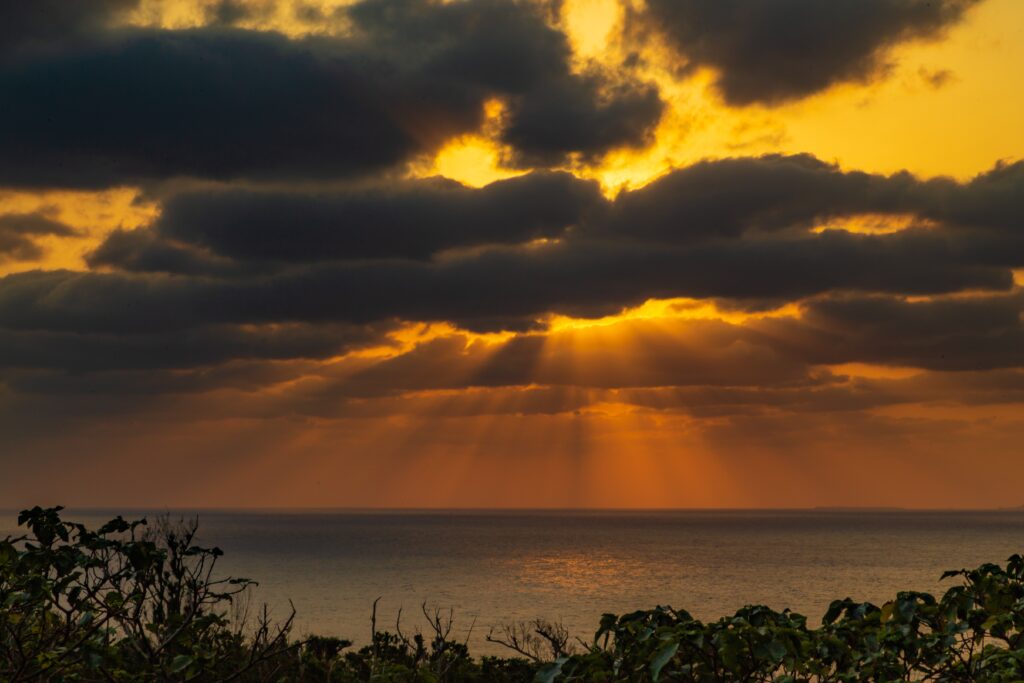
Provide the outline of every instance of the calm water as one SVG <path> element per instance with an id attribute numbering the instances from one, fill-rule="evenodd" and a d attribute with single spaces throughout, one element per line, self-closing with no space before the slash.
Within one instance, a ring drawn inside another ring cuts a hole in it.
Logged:
<path id="1" fill-rule="evenodd" d="M 457 632 L 477 622 L 469 643 L 476 652 L 498 652 L 482 640 L 490 625 L 538 617 L 563 621 L 575 634 L 591 634 L 602 612 L 620 612 L 662 604 L 686 608 L 700 618 L 715 618 L 751 602 L 791 608 L 818 620 L 832 598 L 843 597 L 880 601 L 905 588 L 941 590 L 938 578 L 944 569 L 1002 560 L 1024 549 L 1024 512 L 835 512 L 831 511 L 511 512 L 240 512 L 208 511 L 200 513 L 202 541 L 224 548 L 223 570 L 261 581 L 258 597 L 283 615 L 290 598 L 298 611 L 298 631 L 333 634 L 366 642 L 372 600 L 381 595 L 378 622 L 391 626 L 399 608 L 404 608 L 403 624 L 410 629 L 419 623 L 419 603 L 454 609 Z M 108 513 L 70 511 L 66 517 L 91 523 L 110 517 Z M 15 515 L 5 512 L 0 535 L 11 532 Z"/>

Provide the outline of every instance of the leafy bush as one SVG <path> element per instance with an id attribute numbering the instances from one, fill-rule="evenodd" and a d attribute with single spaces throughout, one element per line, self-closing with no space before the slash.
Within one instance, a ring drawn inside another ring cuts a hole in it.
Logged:
<path id="1" fill-rule="evenodd" d="M 938 599 L 928 593 L 902 592 L 881 607 L 848 599 L 833 601 L 819 629 L 808 629 L 805 617 L 788 611 L 778 612 L 762 606 L 747 606 L 731 616 L 705 625 L 684 611 L 663 607 L 620 616 L 605 615 L 592 643 L 583 654 L 560 657 L 539 671 L 538 681 L 664 681 L 694 683 L 733 681 L 822 682 L 873 681 L 1019 681 L 1024 679 L 1024 558 L 1014 555 L 1005 568 L 989 563 L 976 569 L 947 572 L 942 578 L 959 577 L 963 581 Z"/>
<path id="2" fill-rule="evenodd" d="M 246 619 L 229 620 L 226 608 L 235 604 L 253 582 L 242 578 L 216 579 L 213 572 L 222 551 L 194 546 L 196 523 L 174 526 L 164 523 L 150 529 L 144 521 L 128 522 L 118 517 L 94 531 L 60 519 L 59 509 L 36 508 L 20 513 L 18 520 L 32 535 L 0 540 L 0 679 L 7 681 L 64 680 L 232 680 L 251 672 L 266 674 L 291 647 L 286 639 L 291 619 L 275 629 L 263 613 L 250 633 L 242 633 Z"/>
<path id="3" fill-rule="evenodd" d="M 351 652 L 351 641 L 321 636 L 291 638 L 292 616 L 273 626 L 264 608 L 253 621 L 247 617 L 249 579 L 219 578 L 214 570 L 221 550 L 195 545 L 196 524 L 128 522 L 118 517 L 95 531 L 60 519 L 60 508 L 34 508 L 18 515 L 28 534 L 0 540 L 0 681 L 293 681 L 426 683 L 685 682 L 767 681 L 789 682 L 906 681 L 1024 681 L 1024 557 L 1012 556 L 1005 566 L 986 564 L 976 569 L 948 572 L 942 577 L 960 580 L 940 598 L 922 592 L 903 592 L 881 606 L 846 599 L 833 602 L 818 628 L 809 628 L 803 615 L 748 605 L 733 615 L 707 624 L 669 606 L 603 617 L 592 641 L 572 643 L 564 627 L 542 621 L 508 625 L 487 637 L 516 651 L 517 658 L 472 658 L 465 643 L 451 639 L 452 615 L 424 609 L 430 635 L 402 633 L 400 616 L 393 633 L 377 630 L 374 616 L 372 643 Z"/>

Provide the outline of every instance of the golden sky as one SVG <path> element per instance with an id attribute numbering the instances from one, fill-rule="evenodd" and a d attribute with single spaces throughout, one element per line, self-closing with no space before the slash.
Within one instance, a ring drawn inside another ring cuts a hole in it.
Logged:
<path id="1" fill-rule="evenodd" d="M 568 0 L 552 4 L 482 0 L 364 0 L 357 2 L 109 0 L 41 28 L 31 9 L 9 18 L 20 33 L 0 55 L 0 96 L 17 104 L 0 119 L 0 145 L 16 150 L 0 168 L 0 414 L 1 500 L 15 504 L 366 507 L 794 507 L 824 505 L 979 507 L 1020 504 L 1024 426 L 1024 174 L 1023 3 L 1016 0 L 868 2 L 875 22 L 861 27 L 809 2 L 798 32 L 784 39 L 787 19 L 750 13 L 742 0 L 711 10 L 697 1 Z"/>

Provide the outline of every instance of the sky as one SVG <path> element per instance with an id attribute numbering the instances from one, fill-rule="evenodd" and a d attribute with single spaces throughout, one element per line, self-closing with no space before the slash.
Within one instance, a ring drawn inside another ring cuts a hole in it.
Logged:
<path id="1" fill-rule="evenodd" d="M 1024 81 L 1024 3 L 1012 0 L 193 0 L 41 0 L 0 5 L 0 507 L 45 504 L 114 507 L 730 507 L 880 506 L 970 508 L 1024 505 Z"/>

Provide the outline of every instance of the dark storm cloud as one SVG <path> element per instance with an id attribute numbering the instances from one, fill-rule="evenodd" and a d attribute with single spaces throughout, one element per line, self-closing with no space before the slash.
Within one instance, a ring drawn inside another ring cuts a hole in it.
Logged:
<path id="1" fill-rule="evenodd" d="M 307 262 L 392 257 L 424 259 L 446 249 L 492 244 L 527 242 L 534 239 L 556 237 L 594 211 L 603 208 L 604 200 L 596 183 L 577 179 L 570 174 L 538 172 L 473 189 L 442 179 L 399 182 L 376 188 L 327 193 L 231 191 L 190 193 L 169 198 L 154 228 L 114 233 L 91 257 L 90 263 L 138 270 L 222 273 L 227 264 L 216 261 L 217 256 L 243 261 Z M 201 248 L 201 253 L 182 245 Z"/>
<path id="2" fill-rule="evenodd" d="M 456 427 L 460 418 L 493 415 L 571 415 L 575 418 L 601 420 L 602 404 L 617 403 L 635 407 L 634 419 L 651 420 L 650 410 L 658 410 L 668 419 L 681 414 L 701 421 L 701 428 L 719 432 L 716 437 L 739 442 L 762 435 L 749 422 L 767 427 L 770 437 L 799 439 L 812 424 L 816 442 L 838 445 L 864 436 L 920 434 L 921 421 L 902 417 L 880 422 L 869 409 L 904 404 L 930 404 L 998 407 L 1024 401 L 1024 374 L 1019 371 L 993 371 L 982 373 L 926 373 L 906 379 L 888 380 L 857 379 L 849 382 L 787 387 L 716 387 L 695 386 L 600 390 L 567 386 L 483 388 L 457 392 L 418 392 L 348 400 L 311 381 L 276 386 L 273 392 L 259 390 L 289 379 L 274 365 L 230 364 L 202 373 L 110 373 L 99 376 L 58 374 L 50 372 L 16 373 L 6 388 L 0 383 L 0 420 L 6 440 L 13 445 L 20 436 L 73 432 L 80 427 L 96 427 L 96 419 L 116 415 L 121 419 L 114 425 L 105 420 L 99 423 L 105 431 L 123 425 L 178 429 L 192 423 L 230 419 L 257 420 L 252 426 L 276 419 L 304 424 L 307 418 L 344 421 L 345 429 L 359 430 L 365 427 L 359 420 L 404 415 L 431 425 L 445 419 L 443 430 Z M 977 428 L 972 426 L 963 445 L 977 449 Z M 1017 434 L 1004 437 L 1010 449 Z M 930 417 L 926 422 L 931 429 L 940 421 Z M 206 379 L 218 375 L 215 385 Z"/>
<path id="3" fill-rule="evenodd" d="M 944 30 L 961 20 L 966 10 L 979 0 L 772 0 L 649 0 L 642 22 L 663 37 L 691 66 L 707 66 L 717 70 L 716 85 L 729 105 L 774 104 L 811 95 L 841 81 L 866 82 L 884 72 L 889 65 L 889 49 L 903 42 L 940 36 Z"/>
<path id="4" fill-rule="evenodd" d="M 266 372 L 274 366 L 233 362 L 207 369 L 176 370 L 146 369 L 75 373 L 71 374 L 58 370 L 6 369 L 4 373 L 8 389 L 17 393 L 19 402 L 31 399 L 42 402 L 36 409 L 56 412 L 56 418 L 97 417 L 114 414 L 121 416 L 152 411 L 154 401 L 164 397 L 182 394 L 199 394 L 218 390 L 257 391 L 294 377 L 292 372 Z"/>
<path id="5" fill-rule="evenodd" d="M 869 296 L 827 297 L 806 302 L 801 319 L 768 319 L 752 326 L 774 348 L 810 363 L 837 364 L 855 362 L 915 367 L 936 370 L 961 371 L 1024 367 L 1024 300 L 1019 293 L 1009 295 L 913 301 L 893 297 Z"/>
<path id="6" fill-rule="evenodd" d="M 985 359 L 996 347 L 985 341 L 1019 325 L 1020 296 L 914 302 L 878 297 L 851 297 L 810 302 L 804 319 L 780 318 L 734 325 L 714 320 L 629 321 L 602 332 L 617 343 L 574 343 L 575 331 L 516 337 L 496 345 L 474 342 L 460 334 L 434 339 L 389 359 L 353 358 L 331 366 L 317 366 L 314 359 L 381 340 L 386 327 L 376 330 L 320 325 L 276 329 L 235 329 L 225 326 L 181 334 L 124 337 L 43 333 L 4 333 L 0 339 L 6 385 L 21 395 L 54 395 L 66 403 L 76 396 L 141 397 L 229 390 L 244 392 L 217 414 L 255 417 L 297 413 L 325 417 L 375 417 L 397 413 L 454 416 L 567 412 L 607 401 L 707 418 L 783 412 L 798 413 L 850 412 L 898 404 L 955 400 L 976 405 L 1011 403 L 1024 397 L 1020 341 L 1002 344 L 1002 365 Z M 871 362 L 906 364 L 955 372 L 927 373 L 904 379 L 850 379 L 810 367 L 819 363 Z M 955 341 L 963 333 L 973 361 L 933 366 L 928 358 L 935 340 Z M 423 392 L 469 389 L 491 392 L 481 395 L 416 395 Z M 264 361 L 295 356 L 314 361 L 282 364 Z M 287 383 L 291 387 L 265 396 L 254 391 Z M 537 386 L 545 390 L 524 392 L 520 389 Z M 68 406 L 73 413 L 91 408 Z M 122 405 L 120 410 L 136 410 L 136 405 Z"/>
<path id="7" fill-rule="evenodd" d="M 81 40 L 96 32 L 104 29 L 121 14 L 137 6 L 140 0 L 96 0 L 78 1 L 58 0 L 0 0 L 0 60 L 63 42 Z"/>
<path id="8" fill-rule="evenodd" d="M 0 145 L 6 150 L 0 162 L 0 182 L 10 185 L 100 186 L 179 175 L 225 178 L 236 176 L 320 177 L 368 171 L 391 165 L 436 141 L 421 139 L 410 121 L 403 120 L 402 111 L 416 108 L 439 123 L 439 137 L 475 126 L 480 117 L 473 104 L 456 97 L 434 103 L 433 112 L 410 91 L 404 103 L 397 92 L 387 92 L 391 80 L 386 67 L 375 63 L 357 64 L 310 41 L 292 41 L 277 35 L 241 31 L 207 30 L 131 32 L 79 50 L 62 51 L 28 63 L 0 67 L 0 95 L 7 104 L 0 112 Z"/>
<path id="9" fill-rule="evenodd" d="M 851 412 L 902 404 L 941 402 L 954 402 L 970 405 L 994 405 L 1024 402 L 1024 372 L 1015 369 L 971 372 L 925 372 L 905 378 L 891 379 L 859 378 L 792 387 L 686 387 L 629 389 L 618 393 L 622 400 L 636 406 L 668 411 L 681 410 L 702 417 L 770 414 L 782 411 L 804 415 L 816 413 Z"/>
<path id="10" fill-rule="evenodd" d="M 526 385 L 567 386 L 601 389 L 634 387 L 708 385 L 731 386 L 812 384 L 806 363 L 783 356 L 766 344 L 749 344 L 742 328 L 715 321 L 693 321 L 674 328 L 661 324 L 640 322 L 622 325 L 619 330 L 640 343 L 607 345 L 572 344 L 573 333 L 517 336 L 494 349 L 481 344 L 471 345 L 461 336 L 443 337 L 421 345 L 410 352 L 376 364 L 345 379 L 342 389 L 351 396 L 368 396 L 409 391 Z"/>
<path id="11" fill-rule="evenodd" d="M 833 412 L 859 410 L 910 401 L 905 398 L 893 395 L 882 386 L 867 390 L 856 381 L 847 384 L 819 382 L 820 383 L 794 387 L 694 386 L 630 389 L 618 393 L 622 401 L 635 406 L 662 411 L 680 411 L 702 418 L 715 418 L 762 414 L 781 411 L 798 413 L 815 412 Z"/>
<path id="12" fill-rule="evenodd" d="M 156 230 L 145 228 L 131 230 L 117 229 L 110 233 L 98 247 L 86 255 L 86 260 L 91 268 L 113 267 L 121 270 L 145 273 L 171 273 L 187 275 L 233 276 L 255 275 L 266 270 L 265 264 L 245 263 L 217 256 L 204 249 L 163 239 Z"/>
<path id="13" fill-rule="evenodd" d="M 861 215 L 898 216 L 913 219 L 920 225 L 937 224 L 932 234 L 945 240 L 967 262 L 1012 266 L 1024 264 L 1024 162 L 1003 163 L 963 184 L 944 177 L 924 181 L 906 172 L 884 175 L 845 170 L 809 155 L 769 155 L 706 161 L 672 172 L 637 190 L 624 192 L 617 197 L 605 221 L 592 221 L 588 228 L 595 234 L 641 242 L 687 244 L 748 236 L 761 239 L 774 233 L 800 235 L 815 227 L 842 229 L 848 219 Z M 893 236 L 892 240 L 928 233 L 920 229 Z"/>
<path id="14" fill-rule="evenodd" d="M 221 415 L 264 417 L 286 414 L 361 418 L 400 414 L 453 417 L 489 414 L 561 413 L 610 402 L 707 418 L 785 412 L 797 414 L 852 412 L 901 404 L 957 401 L 968 405 L 995 405 L 1024 401 L 1024 374 L 1018 369 L 935 371 L 894 379 L 847 377 L 809 367 L 743 326 L 731 326 L 715 321 L 680 321 L 653 325 L 635 348 L 595 346 L 583 357 L 566 364 L 559 342 L 523 336 L 490 348 L 457 335 L 433 340 L 391 359 L 354 361 L 358 367 L 340 372 L 309 362 L 280 364 L 248 359 L 207 367 L 166 370 L 156 366 L 141 372 L 119 369 L 68 374 L 59 370 L 14 368 L 5 371 L 8 387 L 23 394 L 50 395 L 67 399 L 85 395 L 138 397 L 225 391 L 243 392 L 225 406 L 200 408 L 200 413 L 214 409 Z M 616 363 L 639 364 L 640 372 L 630 373 Z M 271 394 L 259 392 L 269 387 L 279 387 Z"/>
<path id="15" fill-rule="evenodd" d="M 1009 268 L 1023 265 L 1020 193 L 1024 165 L 1007 163 L 964 183 L 849 172 L 804 155 L 698 163 L 608 202 L 591 183 L 558 173 L 536 173 L 474 189 L 436 179 L 328 191 L 208 189 L 168 197 L 154 226 L 113 233 L 89 258 L 114 272 L 27 271 L 0 278 L 0 374 L 11 392 L 88 394 L 89 388 L 127 395 L 189 393 L 274 384 L 321 372 L 308 364 L 369 344 L 386 344 L 394 321 L 446 321 L 473 331 L 536 330 L 495 347 L 473 345 L 458 335 L 426 343 L 388 360 L 356 358 L 325 366 L 321 383 L 296 400 L 302 414 L 372 413 L 389 407 L 353 407 L 360 401 L 404 397 L 408 392 L 559 385 L 597 393 L 538 401 L 549 408 L 601 400 L 600 394 L 666 386 L 774 388 L 758 408 L 753 397 L 686 393 L 679 404 L 696 416 L 763 410 L 853 410 L 908 401 L 913 395 L 845 381 L 816 366 L 858 362 L 966 373 L 1024 366 L 1020 299 Z M 802 317 L 773 317 L 739 326 L 687 320 L 676 333 L 634 320 L 623 334 L 635 344 L 580 345 L 542 327 L 550 312 L 593 318 L 666 296 L 715 299 L 745 310 L 801 300 Z M 847 217 L 867 213 L 911 215 L 913 227 L 890 234 L 859 234 L 841 229 Z M 639 406 L 670 408 L 670 398 L 636 397 Z M 393 410 L 430 409 L 418 400 Z M 538 236 L 558 238 L 545 243 L 527 243 Z M 940 296 L 917 301 L 907 295 Z"/>
<path id="16" fill-rule="evenodd" d="M 470 84 L 490 94 L 502 95 L 509 99 L 501 139 L 513 147 L 517 162 L 529 165 L 556 164 L 575 151 L 590 159 L 616 147 L 645 145 L 665 107 L 654 84 L 619 78 L 596 69 L 579 75 L 571 72 L 572 53 L 565 35 L 547 25 L 543 17 L 544 3 L 531 5 L 505 0 L 475 0 L 471 2 L 426 2 L 422 0 L 365 0 L 348 10 L 358 29 L 357 36 L 398 63 L 417 59 L 421 77 L 434 82 Z"/>
<path id="17" fill-rule="evenodd" d="M 1024 388 L 1023 375 L 1013 369 L 1024 366 L 1024 299 L 1018 294 L 1000 296 L 910 301 L 893 297 L 827 297 L 805 303 L 802 317 L 773 317 L 734 325 L 717 320 L 628 321 L 601 328 L 599 336 L 615 343 L 597 343 L 584 332 L 560 331 L 514 337 L 497 345 L 475 342 L 460 334 L 433 339 L 395 357 L 376 362 L 344 377 L 321 392 L 321 398 L 368 398 L 424 391 L 540 385 L 623 391 L 616 396 L 623 401 L 664 409 L 699 406 L 706 410 L 733 410 L 727 406 L 785 407 L 790 410 L 855 410 L 894 403 L 922 401 L 956 393 L 957 387 L 984 394 L 977 401 L 997 401 L 1001 391 L 1019 394 Z M 944 382 L 853 379 L 813 366 L 861 363 L 904 366 L 946 372 Z M 683 386 L 686 391 L 645 393 L 635 390 Z"/>
<path id="18" fill-rule="evenodd" d="M 434 180 L 402 183 L 387 189 L 333 193 L 223 191 L 192 193 L 170 199 L 156 227 L 114 234 L 91 256 L 91 263 L 129 270 L 177 273 L 172 277 L 143 273 L 24 273 L 0 281 L 0 327 L 89 333 L 145 333 L 189 329 L 217 323 L 336 322 L 364 323 L 381 320 L 448 320 L 475 330 L 530 329 L 549 312 L 586 316 L 605 315 L 654 297 L 683 296 L 757 302 L 794 300 L 835 291 L 938 295 L 968 289 L 1008 290 L 1012 285 L 1010 266 L 1021 265 L 1018 188 L 1022 165 L 1004 165 L 963 185 L 948 180 L 920 181 L 909 175 L 881 176 L 842 171 L 810 157 L 772 157 L 704 163 L 672 173 L 646 188 L 620 196 L 605 219 L 606 206 L 592 184 L 560 174 L 533 174 L 475 190 Z M 883 235 L 860 235 L 833 228 L 817 235 L 806 228 L 826 218 L 869 212 L 909 212 L 940 224 Z M 526 247 L 495 247 L 500 242 L 519 242 L 541 236 L 561 236 L 560 243 Z M 438 250 L 480 244 L 476 251 L 425 261 Z"/>
<path id="19" fill-rule="evenodd" d="M 495 0 L 444 3 L 437 0 L 366 0 L 348 9 L 353 35 L 292 40 L 278 34 L 217 27 L 175 31 L 121 29 L 98 33 L 83 44 L 57 42 L 30 58 L 0 64 L 0 148 L 0 184 L 95 187 L 178 176 L 213 178 L 298 179 L 338 177 L 381 171 L 435 148 L 451 137 L 481 127 L 484 101 L 496 96 L 510 100 L 507 135 L 527 153 L 554 161 L 573 151 L 593 156 L 619 146 L 643 143 L 662 112 L 657 92 L 645 84 L 606 89 L 603 78 L 570 74 L 571 53 L 565 35 L 549 26 L 536 5 Z M 579 117 L 571 138 L 553 137 L 536 117 L 547 116 L 561 131 L 566 127 L 564 108 Z"/>
<path id="20" fill-rule="evenodd" d="M 26 260 L 37 259 L 43 255 L 44 250 L 36 241 L 38 237 L 51 236 L 67 237 L 76 235 L 75 230 L 40 213 L 0 215 L 0 262 L 7 260 Z"/>
<path id="21" fill-rule="evenodd" d="M 670 173 L 640 189 L 623 193 L 617 198 L 607 230 L 628 238 L 671 243 L 690 243 L 719 237 L 734 238 L 746 232 L 771 232 L 792 228 L 807 229 L 826 218 L 868 213 L 896 213 L 920 209 L 934 192 L 908 172 L 887 176 L 853 171 L 845 172 L 810 155 L 767 155 L 754 158 L 736 158 L 702 162 Z"/>
<path id="22" fill-rule="evenodd" d="M 581 78 L 565 75 L 560 79 L 547 82 L 526 96 L 514 99 L 510 108 L 508 124 L 502 135 L 502 140 L 513 147 L 518 164 L 529 166 L 556 165 L 568 155 L 578 151 L 588 160 L 612 148 L 625 146 L 642 147 L 652 141 L 654 124 L 660 119 L 664 106 L 656 87 L 649 84 L 622 83 L 609 88 L 607 94 L 600 91 L 606 85 L 599 77 L 593 76 Z"/>
<path id="23" fill-rule="evenodd" d="M 222 279 L 112 273 L 35 272 L 10 275 L 0 281 L 0 327 L 95 332 L 151 332 L 180 329 L 219 322 L 340 321 L 361 323 L 396 318 L 411 320 L 451 320 L 474 328 L 474 320 L 519 319 L 557 312 L 579 315 L 610 313 L 653 297 L 800 298 L 835 290 L 931 294 L 970 289 L 1009 289 L 1013 275 L 1007 270 L 964 263 L 945 240 L 926 231 L 883 237 L 832 231 L 800 238 L 711 243 L 690 248 L 570 241 L 538 247 L 493 248 L 477 253 L 430 262 L 394 260 L 318 264 L 291 268 L 266 277 Z"/>
<path id="24" fill-rule="evenodd" d="M 540 5 L 504 0 L 473 0 L 451 3 L 428 0 L 363 0 L 346 8 L 345 15 L 352 20 L 354 31 L 351 41 L 362 51 L 380 55 L 391 63 L 414 63 L 417 71 L 432 80 L 456 84 L 473 84 L 485 89 L 518 94 L 527 92 L 550 75 L 560 76 L 567 71 L 571 51 L 564 34 L 549 26 Z"/>
<path id="25" fill-rule="evenodd" d="M 907 257 L 909 272 L 928 273 L 930 266 L 958 262 L 964 268 L 975 266 L 1015 267 L 1024 264 L 1024 231 L 1019 229 L 1024 212 L 1024 163 L 1003 164 L 963 185 L 948 179 L 921 180 L 905 172 L 887 176 L 844 170 L 808 155 L 768 156 L 702 162 L 670 173 L 640 189 L 623 192 L 611 204 L 601 197 L 594 183 L 559 173 L 535 173 L 474 189 L 439 179 L 399 182 L 367 189 L 325 192 L 221 190 L 186 193 L 166 200 L 162 216 L 153 227 L 113 234 L 90 256 L 90 264 L 127 270 L 220 275 L 265 273 L 269 264 L 376 258 L 427 258 L 446 248 L 518 243 L 539 237 L 563 237 L 587 253 L 593 242 L 622 244 L 627 251 L 640 245 L 690 247 L 719 264 L 765 269 L 771 264 L 747 263 L 760 250 L 765 260 L 787 260 L 801 269 L 788 278 L 798 278 L 815 265 L 805 261 L 809 250 L 826 256 L 828 268 L 845 269 L 838 248 L 849 247 L 850 268 L 865 264 L 857 255 L 868 248 L 887 260 Z M 852 236 L 841 231 L 848 220 L 866 214 L 905 218 L 920 226 L 889 236 Z M 932 278 L 926 277 L 907 291 L 936 291 Z M 908 262 L 913 250 L 936 261 L 915 265 Z M 712 296 L 749 296 L 743 291 L 732 295 L 708 289 Z M 789 295 L 782 278 L 776 295 Z M 830 228 L 815 239 L 810 228 Z M 713 245 L 724 241 L 745 242 L 732 247 Z M 968 284 L 954 278 L 951 287 Z M 745 290 L 743 278 L 735 289 Z"/>
<path id="26" fill-rule="evenodd" d="M 156 335 L 81 334 L 62 332 L 0 330 L 0 368 L 43 368 L 58 369 L 74 373 L 119 370 L 146 370 L 192 368 L 213 365 L 234 360 L 274 360 L 319 359 L 342 354 L 357 347 L 384 342 L 383 335 L 391 326 L 313 325 L 300 324 L 274 327 L 217 325 Z"/>
<path id="27" fill-rule="evenodd" d="M 1024 234 L 1024 160 L 1011 163 L 1001 162 L 991 170 L 978 175 L 965 185 L 956 186 L 949 182 L 933 181 L 930 185 L 937 187 L 942 186 L 945 191 L 938 194 L 934 201 L 923 203 L 917 209 L 924 216 L 966 228 L 986 228 L 1001 233 L 1019 236 Z"/>

